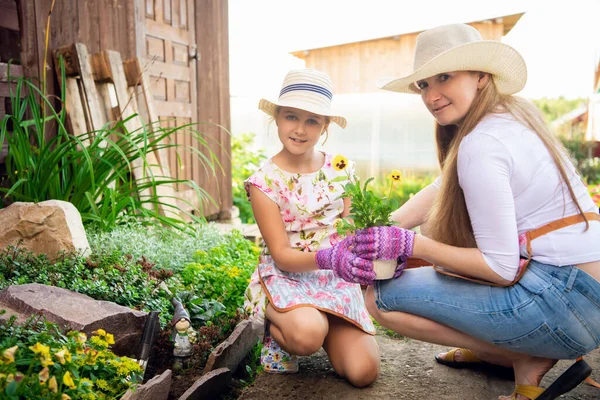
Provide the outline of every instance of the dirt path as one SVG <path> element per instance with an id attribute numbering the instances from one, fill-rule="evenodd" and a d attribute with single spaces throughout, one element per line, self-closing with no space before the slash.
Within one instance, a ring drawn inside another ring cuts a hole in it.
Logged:
<path id="1" fill-rule="evenodd" d="M 497 399 L 498 395 L 511 393 L 513 386 L 512 381 L 495 374 L 465 369 L 459 370 L 446 367 L 435 362 L 433 355 L 448 348 L 407 339 L 395 339 L 379 334 L 377 338 L 382 355 L 382 365 L 380 377 L 372 386 L 364 389 L 355 389 L 334 373 L 328 361 L 326 354 L 322 351 L 313 356 L 300 358 L 300 372 L 293 375 L 275 375 L 263 373 L 258 376 L 253 384 L 243 391 L 240 400 L 297 399 L 347 399 L 351 400 L 398 399 L 447 399 L 476 400 Z M 559 399 L 577 400 L 600 399 L 600 389 L 583 384 Z M 600 382 L 600 350 L 597 349 L 585 359 L 594 369 L 592 376 Z M 567 361 L 561 361 L 544 379 L 541 386 L 546 386 L 571 364 Z"/>

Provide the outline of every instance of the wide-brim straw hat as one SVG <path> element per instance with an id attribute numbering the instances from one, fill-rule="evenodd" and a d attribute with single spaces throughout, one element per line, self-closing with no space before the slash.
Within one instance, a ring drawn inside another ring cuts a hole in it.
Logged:
<path id="1" fill-rule="evenodd" d="M 419 34 L 416 42 L 413 72 L 406 76 L 399 78 L 382 79 L 377 84 L 379 88 L 396 92 L 420 94 L 420 90 L 416 87 L 415 82 L 432 77 L 441 73 L 456 71 L 480 71 L 492 74 L 498 91 L 503 94 L 515 94 L 524 88 L 527 78 L 527 71 L 525 62 L 521 55 L 509 45 L 493 40 L 483 40 L 480 33 L 474 28 L 465 24 L 454 24 L 441 26 L 427 30 Z"/>
<path id="2" fill-rule="evenodd" d="M 310 112 L 315 114 L 329 117 L 331 121 L 339 125 L 340 127 L 345 128 L 347 123 L 345 118 L 334 114 L 332 110 L 333 88 L 332 82 L 329 76 L 323 72 L 313 69 L 291 70 L 286 76 L 283 82 L 279 97 L 277 103 L 264 99 L 259 100 L 259 109 L 274 118 L 277 107 L 290 107 Z"/>

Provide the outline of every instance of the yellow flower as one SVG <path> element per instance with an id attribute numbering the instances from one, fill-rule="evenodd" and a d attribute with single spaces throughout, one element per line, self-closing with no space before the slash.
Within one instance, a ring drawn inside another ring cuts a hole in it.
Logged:
<path id="1" fill-rule="evenodd" d="M 340 171 L 344 170 L 348 165 L 348 159 L 345 157 L 341 155 L 336 155 L 333 159 L 332 163 L 335 170 Z"/>
<path id="2" fill-rule="evenodd" d="M 14 346 L 12 347 L 7 349 L 3 352 L 3 356 L 8 362 L 8 364 L 14 362 L 14 358 L 16 351 L 18 348 L 18 346 Z"/>
<path id="3" fill-rule="evenodd" d="M 55 353 L 54 356 L 59 360 L 61 364 L 65 364 L 65 362 L 70 362 L 71 360 L 71 354 L 67 349 L 63 347 L 64 348 L 60 351 Z"/>
<path id="4" fill-rule="evenodd" d="M 388 179 L 396 182 L 400 182 L 402 177 L 401 174 L 401 172 L 397 170 L 392 170 L 388 176 Z"/>
<path id="5" fill-rule="evenodd" d="M 333 224 L 333 227 L 337 229 L 339 227 L 343 225 L 343 220 L 340 218 L 336 218 Z"/>
<path id="6" fill-rule="evenodd" d="M 101 337 L 106 336 L 106 331 L 102 329 L 99 329 L 93 332 L 92 333 L 97 335 Z"/>
<path id="7" fill-rule="evenodd" d="M 67 371 L 63 376 L 63 383 L 71 389 L 75 389 L 76 387 L 76 386 L 71 375 L 69 371 Z"/>
<path id="8" fill-rule="evenodd" d="M 85 333 L 79 332 L 76 336 L 75 338 L 76 342 L 80 343 L 81 344 L 86 342 L 87 341 L 87 337 Z"/>
<path id="9" fill-rule="evenodd" d="M 71 400 L 71 397 L 66 394 L 62 394 L 61 399 L 62 400 Z"/>
<path id="10" fill-rule="evenodd" d="M 114 337 L 114 335 L 112 334 L 107 334 L 106 337 L 106 342 L 110 345 L 115 344 Z"/>
<path id="11" fill-rule="evenodd" d="M 49 353 L 47 354 L 42 354 L 40 358 L 40 362 L 43 367 L 48 367 L 46 366 L 54 365 L 54 363 L 51 358 L 50 354 Z"/>
<path id="12" fill-rule="evenodd" d="M 48 387 L 51 392 L 56 393 L 57 393 L 58 389 L 57 381 L 55 376 L 52 376 L 48 382 Z"/>
<path id="13" fill-rule="evenodd" d="M 85 363 L 89 365 L 93 365 L 96 363 L 96 359 L 98 355 L 98 351 L 95 350 L 90 348 L 87 348 L 85 351 Z"/>
<path id="14" fill-rule="evenodd" d="M 38 377 L 39 375 L 39 382 L 41 383 L 45 383 L 49 378 L 49 371 L 48 367 L 45 367 L 39 372 Z"/>
<path id="15" fill-rule="evenodd" d="M 49 346 L 47 346 L 43 345 L 38 342 L 33 346 L 28 347 L 36 354 L 49 354 Z"/>

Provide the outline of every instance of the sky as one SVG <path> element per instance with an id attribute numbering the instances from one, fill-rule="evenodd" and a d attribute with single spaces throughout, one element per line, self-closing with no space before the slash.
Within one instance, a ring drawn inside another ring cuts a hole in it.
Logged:
<path id="1" fill-rule="evenodd" d="M 423 1 L 401 0 L 229 0 L 230 89 L 232 97 L 262 97 L 275 98 L 284 76 L 291 69 L 304 67 L 304 62 L 288 54 L 295 51 L 395 35 L 399 33 L 419 31 L 447 23 L 467 22 L 525 12 L 517 24 L 502 41 L 512 46 L 522 54 L 528 66 L 528 82 L 520 95 L 529 98 L 554 97 L 562 96 L 569 98 L 587 97 L 591 94 L 594 70 L 600 57 L 600 0 L 453 0 L 427 0 Z"/>

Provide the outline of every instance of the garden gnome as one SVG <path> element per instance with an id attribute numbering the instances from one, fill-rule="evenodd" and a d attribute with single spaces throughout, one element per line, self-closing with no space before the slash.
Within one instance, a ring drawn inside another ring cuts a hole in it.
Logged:
<path id="1" fill-rule="evenodd" d="M 173 354 L 175 358 L 181 358 L 190 357 L 192 350 L 192 344 L 188 332 L 191 327 L 191 322 L 189 314 L 184 308 L 182 304 L 178 301 L 174 300 L 173 303 L 175 307 L 174 315 L 171 323 L 174 327 L 173 332 L 174 349 Z"/>

